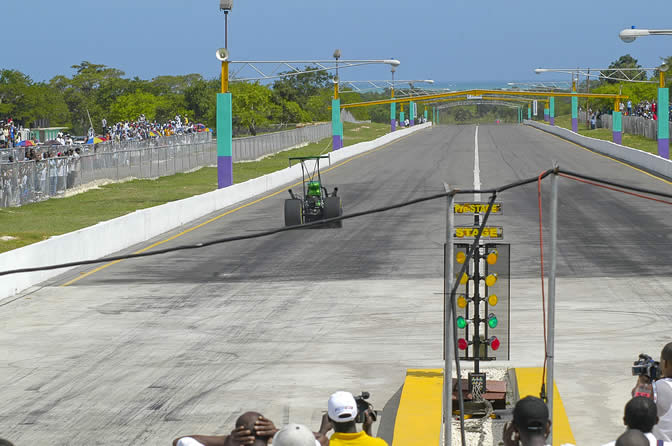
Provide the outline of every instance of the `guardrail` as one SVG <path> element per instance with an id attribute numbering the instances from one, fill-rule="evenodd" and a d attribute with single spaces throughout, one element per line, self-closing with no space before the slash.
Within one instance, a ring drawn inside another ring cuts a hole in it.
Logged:
<path id="1" fill-rule="evenodd" d="M 564 128 L 541 123 L 534 121 L 525 120 L 524 123 L 572 142 L 605 155 L 621 160 L 650 172 L 655 173 L 667 178 L 672 178 L 672 161 L 653 154 L 607 141 L 580 135 Z"/>

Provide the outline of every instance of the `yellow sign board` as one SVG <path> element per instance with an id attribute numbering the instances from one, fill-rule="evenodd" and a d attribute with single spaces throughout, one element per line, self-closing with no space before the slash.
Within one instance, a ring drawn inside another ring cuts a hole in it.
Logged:
<path id="1" fill-rule="evenodd" d="M 477 238 L 479 231 L 480 227 L 466 226 L 457 226 L 454 233 L 454 237 L 458 239 L 471 238 Z M 481 235 L 481 239 L 503 239 L 504 236 L 503 231 L 503 227 L 484 227 Z"/>
<path id="2" fill-rule="evenodd" d="M 487 211 L 489 203 L 487 202 L 466 202 L 462 203 L 454 203 L 454 214 L 485 214 Z M 492 207 L 491 214 L 503 214 L 502 204 L 501 202 L 495 202 Z"/>

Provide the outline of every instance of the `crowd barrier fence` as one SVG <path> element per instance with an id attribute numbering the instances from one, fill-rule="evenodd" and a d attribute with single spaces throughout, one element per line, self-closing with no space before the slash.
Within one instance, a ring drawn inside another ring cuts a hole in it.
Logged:
<path id="1" fill-rule="evenodd" d="M 50 150 L 80 149 L 78 156 L 56 157 L 34 161 L 24 160 L 25 148 L 10 149 L 4 152 L 6 162 L 8 153 L 15 157 L 13 162 L 0 163 L 0 207 L 19 206 L 63 195 L 69 190 L 80 188 L 100 182 L 116 182 L 126 179 L 152 179 L 218 164 L 216 142 L 209 131 L 142 141 L 124 141 L 78 146 L 56 146 Z M 251 161 L 287 149 L 331 137 L 331 125 L 327 123 L 307 126 L 295 129 L 250 137 L 233 139 L 233 161 Z M 51 148 L 38 147 L 34 149 L 38 156 Z"/>

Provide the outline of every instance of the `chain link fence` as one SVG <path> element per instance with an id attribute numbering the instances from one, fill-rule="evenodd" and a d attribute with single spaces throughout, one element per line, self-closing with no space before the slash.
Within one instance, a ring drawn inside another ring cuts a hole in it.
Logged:
<path id="1" fill-rule="evenodd" d="M 10 149 L 4 152 L 0 165 L 0 207 L 18 206 L 64 195 L 68 191 L 99 182 L 115 182 L 125 179 L 151 179 L 188 171 L 198 168 L 217 164 L 217 145 L 210 132 L 205 132 L 161 138 L 152 140 L 112 142 L 93 145 L 42 147 L 32 147 L 39 156 L 44 152 L 80 148 L 78 156 L 56 157 L 35 161 L 25 160 L 25 148 Z M 331 136 L 331 124 L 326 123 L 252 137 L 233 139 L 233 161 L 249 161 L 303 144 L 320 141 Z M 7 162 L 9 155 L 14 156 L 14 162 Z"/>
<path id="2" fill-rule="evenodd" d="M 0 150 L 0 162 L 8 162 L 11 156 L 14 161 L 26 161 L 25 152 L 33 150 L 39 158 L 46 152 L 56 153 L 68 150 L 79 150 L 80 155 L 86 155 L 94 153 L 139 150 L 161 147 L 190 144 L 198 144 L 211 142 L 213 138 L 210 132 L 195 133 L 183 134 L 151 139 L 127 141 L 108 141 L 96 144 L 76 144 L 65 146 L 65 145 L 17 147 L 10 149 L 4 149 Z"/>
<path id="3" fill-rule="evenodd" d="M 233 158 L 234 162 L 241 161 L 249 161 L 258 159 L 264 156 L 304 144 L 315 142 L 331 137 L 331 123 L 323 123 L 294 129 L 285 131 L 271 133 L 252 137 L 236 138 L 233 141 Z"/>
<path id="4" fill-rule="evenodd" d="M 0 164 L 0 207 L 18 206 L 47 199 L 51 197 L 63 196 L 66 191 L 103 181 L 113 182 L 128 178 L 147 179 L 160 177 L 188 171 L 204 166 L 216 164 L 216 145 L 212 140 L 209 142 L 173 145 L 131 150 L 103 151 L 77 156 L 49 158 L 37 161 L 23 161 Z"/>

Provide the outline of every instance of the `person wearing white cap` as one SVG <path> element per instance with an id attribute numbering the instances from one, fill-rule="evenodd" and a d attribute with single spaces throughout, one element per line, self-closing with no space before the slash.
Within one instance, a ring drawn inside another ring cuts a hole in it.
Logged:
<path id="1" fill-rule="evenodd" d="M 329 446 L 387 446 L 387 443 L 382 439 L 370 436 L 371 428 L 374 420 L 369 409 L 366 411 L 362 431 L 358 433 L 355 420 L 358 412 L 356 401 L 351 393 L 343 391 L 338 391 L 331 395 L 328 402 L 328 416 L 333 424 L 334 433 L 330 438 Z"/>
<path id="2" fill-rule="evenodd" d="M 299 424 L 288 424 L 278 431 L 273 438 L 272 445 L 275 446 L 321 446 L 320 442 L 315 438 L 315 434 L 306 426 Z"/>

